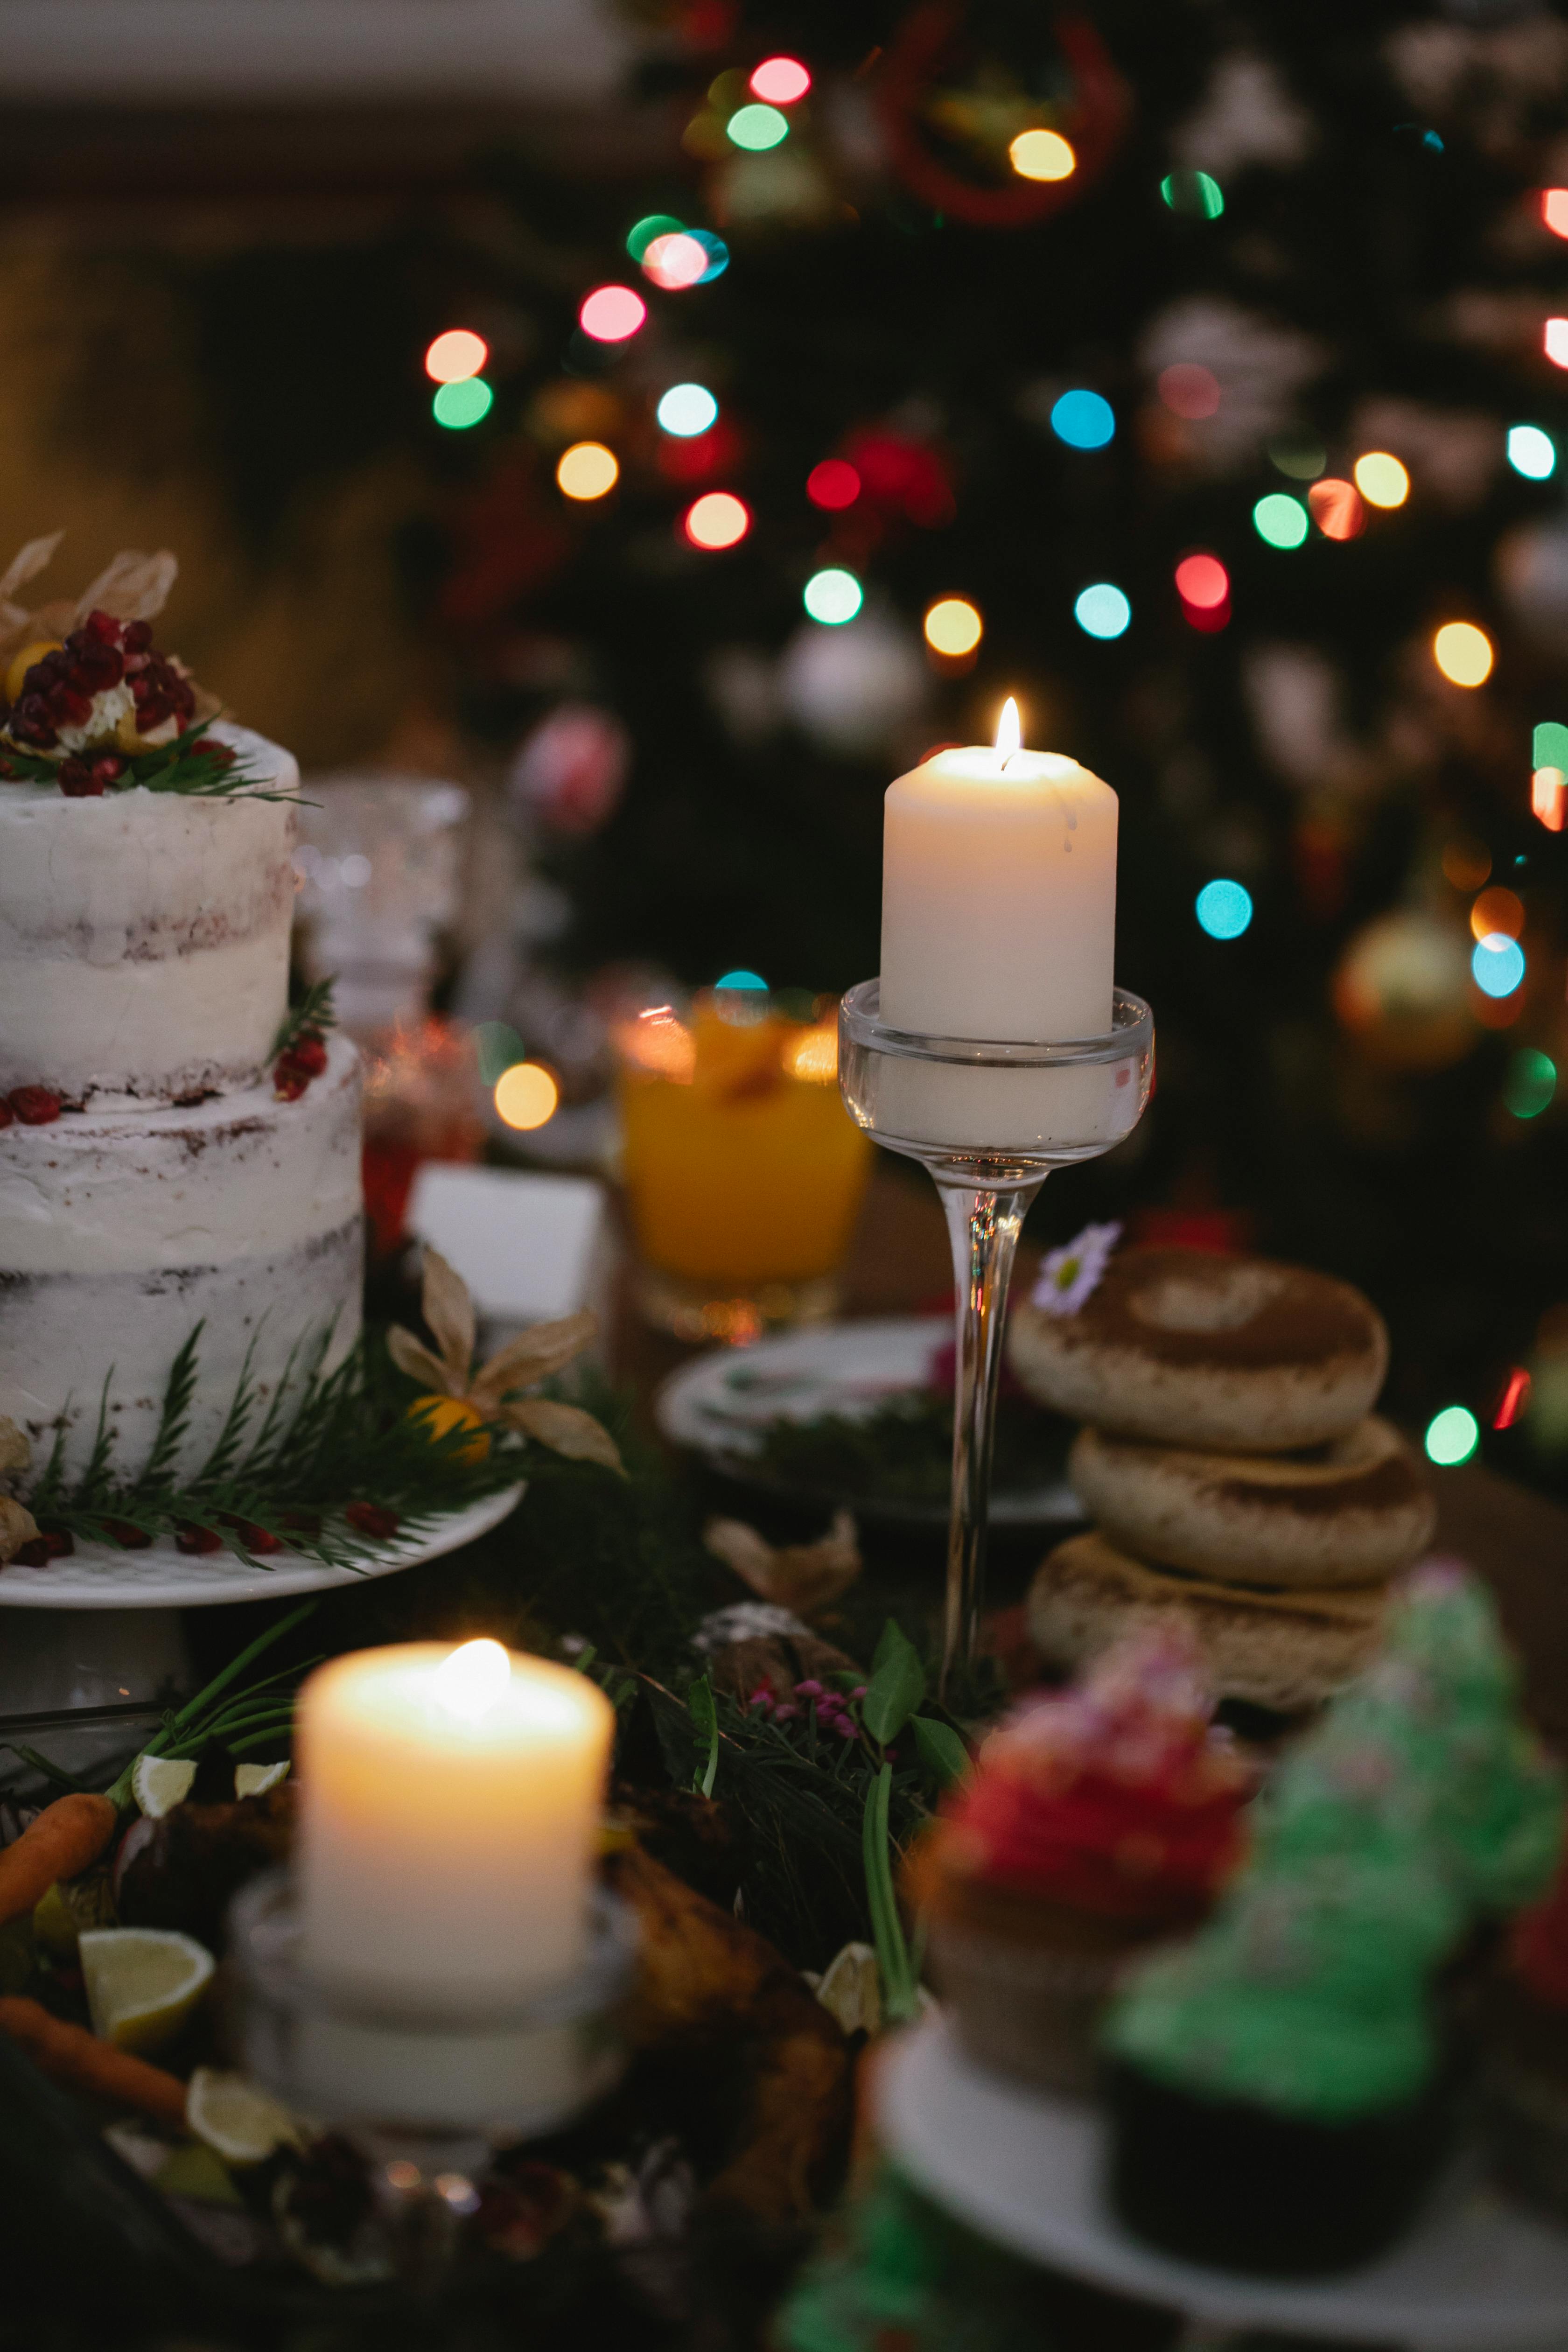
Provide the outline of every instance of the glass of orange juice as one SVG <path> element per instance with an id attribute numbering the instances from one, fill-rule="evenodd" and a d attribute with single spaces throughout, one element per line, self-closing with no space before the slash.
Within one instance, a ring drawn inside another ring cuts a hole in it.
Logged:
<path id="1" fill-rule="evenodd" d="M 829 1318 L 839 1305 L 837 1269 L 846 1252 L 868 1174 L 870 1146 L 843 1108 L 837 1081 L 837 1004 L 828 999 L 794 1017 L 749 973 L 742 985 L 727 982 L 684 1003 L 651 1006 L 616 1024 L 625 1185 L 639 1257 L 638 1301 L 648 1321 L 687 1340 L 750 1341 L 770 1327 Z"/>

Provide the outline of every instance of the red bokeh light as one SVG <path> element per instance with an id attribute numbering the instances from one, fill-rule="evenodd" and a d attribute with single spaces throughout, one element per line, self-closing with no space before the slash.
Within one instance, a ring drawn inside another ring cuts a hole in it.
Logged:
<path id="1" fill-rule="evenodd" d="M 1221 404 L 1221 386 L 1209 369 L 1194 363 L 1176 363 L 1163 369 L 1158 376 L 1156 387 L 1161 401 L 1172 413 L 1186 420 L 1201 420 L 1215 414 Z"/>
<path id="2" fill-rule="evenodd" d="M 645 249 L 640 265 L 646 276 L 664 291 L 683 290 L 698 284 L 708 272 L 711 257 L 697 238 L 685 232 L 672 232 L 655 237 Z"/>
<path id="3" fill-rule="evenodd" d="M 752 96 L 779 108 L 798 101 L 812 87 L 812 75 L 800 60 L 782 56 L 767 59 L 756 68 L 750 78 L 749 87 Z"/>
<path id="4" fill-rule="evenodd" d="M 1335 478 L 1327 478 L 1311 484 L 1306 498 L 1313 520 L 1324 536 L 1334 541 L 1347 541 L 1360 534 L 1366 523 L 1365 508 L 1352 483 Z"/>
<path id="5" fill-rule="evenodd" d="M 727 492 L 710 492 L 697 499 L 688 510 L 682 521 L 686 536 L 692 545 L 710 551 L 723 550 L 739 543 L 750 529 L 752 518 L 742 500 Z"/>
<path id="6" fill-rule="evenodd" d="M 1568 188 L 1551 188 L 1541 191 L 1542 218 L 1548 229 L 1560 237 L 1568 238 Z"/>
<path id="7" fill-rule="evenodd" d="M 1532 1384 L 1531 1372 L 1521 1366 L 1511 1369 L 1500 1394 L 1492 1423 L 1494 1430 L 1501 1431 L 1512 1427 L 1522 1416 L 1529 1403 Z"/>
<path id="8" fill-rule="evenodd" d="M 806 481 L 806 493 L 813 504 L 826 511 L 839 511 L 852 505 L 858 497 L 861 489 L 860 476 L 854 467 L 843 459 L 831 458 L 821 462 L 811 470 Z"/>
<path id="9" fill-rule="evenodd" d="M 1229 579 L 1224 565 L 1213 554 L 1199 552 L 1185 557 L 1175 566 L 1174 582 L 1178 593 L 1184 604 L 1205 610 L 1219 607 L 1228 597 Z"/>
<path id="10" fill-rule="evenodd" d="M 646 305 L 633 289 L 621 285 L 606 285 L 592 290 L 581 304 L 578 321 L 584 332 L 595 341 L 611 342 L 626 341 L 638 331 L 647 318 Z"/>

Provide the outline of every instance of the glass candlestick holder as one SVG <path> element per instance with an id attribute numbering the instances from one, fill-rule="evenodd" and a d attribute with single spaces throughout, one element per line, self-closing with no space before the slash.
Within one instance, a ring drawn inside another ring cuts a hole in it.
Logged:
<path id="1" fill-rule="evenodd" d="M 928 1035 L 890 1028 L 880 1018 L 879 981 L 870 980 L 847 992 L 840 1005 L 839 1081 L 844 1102 L 858 1126 L 880 1145 L 922 1163 L 937 1184 L 946 1216 L 954 1269 L 956 1360 L 952 1474 L 943 1639 L 942 1692 L 974 1664 L 983 1600 L 986 1525 L 1004 1317 L 1016 1248 L 1025 1215 L 1050 1171 L 1103 1155 L 1130 1135 L 1147 1104 L 1153 1071 L 1153 1019 L 1148 1004 L 1126 990 L 1113 990 L 1112 1028 L 1102 1036 L 1067 1042 L 1017 1043 Z"/>
<path id="2" fill-rule="evenodd" d="M 573 1976 L 500 2006 L 452 2008 L 438 1999 L 390 2002 L 322 1984 L 307 1969 L 292 1882 L 280 1870 L 258 1877 L 236 1898 L 228 1918 L 237 1983 L 236 2036 L 247 2073 L 292 2111 L 339 2130 L 361 2150 L 372 2168 L 387 2262 L 411 2286 L 434 2291 L 450 2264 L 462 2220 L 479 2204 L 475 2184 L 498 2149 L 557 2130 L 613 2087 L 627 2060 L 621 2019 L 637 1974 L 637 1931 L 631 1909 L 601 1887 L 592 1894 L 585 1956 Z"/>

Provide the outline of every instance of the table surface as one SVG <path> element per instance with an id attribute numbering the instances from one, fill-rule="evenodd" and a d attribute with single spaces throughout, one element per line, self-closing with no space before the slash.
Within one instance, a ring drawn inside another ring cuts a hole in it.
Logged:
<path id="1" fill-rule="evenodd" d="M 1505 1626 L 1523 1663 L 1527 1706 L 1552 1744 L 1568 1749 L 1568 1508 L 1473 1464 L 1448 1470 L 1427 1469 L 1439 1507 L 1436 1549 L 1455 1554 L 1472 1564 L 1492 1585 Z M 845 1270 L 844 1312 L 854 1317 L 932 1311 L 951 1299 L 952 1277 L 945 1226 L 934 1188 L 920 1171 L 903 1170 L 879 1155 Z M 665 1373 L 690 1359 L 694 1351 L 644 1328 L 627 1311 L 616 1335 L 616 1367 L 646 1401 Z M 1020 1278 L 1026 1277 L 1035 1254 L 1020 1250 Z"/>

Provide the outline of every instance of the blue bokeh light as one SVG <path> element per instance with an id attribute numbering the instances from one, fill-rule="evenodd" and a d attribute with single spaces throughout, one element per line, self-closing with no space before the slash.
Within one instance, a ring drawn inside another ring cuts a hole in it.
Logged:
<path id="1" fill-rule="evenodd" d="M 709 263 L 701 277 L 695 282 L 700 285 L 710 283 L 728 268 L 731 257 L 729 248 L 724 240 L 711 231 L 701 229 L 693 229 L 685 232 L 708 252 Z"/>
<path id="2" fill-rule="evenodd" d="M 1060 395 L 1050 411 L 1050 424 L 1058 437 L 1071 447 L 1087 450 L 1103 447 L 1112 439 L 1115 430 L 1115 415 L 1110 404 L 1100 394 L 1086 388 L 1075 388 Z"/>
<path id="3" fill-rule="evenodd" d="M 1088 585 L 1075 600 L 1074 615 L 1079 625 L 1087 634 L 1102 640 L 1115 639 L 1126 631 L 1131 617 L 1131 604 L 1124 593 L 1112 583 L 1101 582 Z"/>
<path id="4" fill-rule="evenodd" d="M 1555 469 L 1557 452 L 1552 437 L 1544 430 L 1532 425 L 1521 424 L 1510 427 L 1507 437 L 1507 454 L 1509 462 L 1514 471 L 1528 479 L 1542 480 L 1549 478 Z"/>
<path id="5" fill-rule="evenodd" d="M 716 989 L 723 990 L 758 991 L 766 992 L 768 984 L 763 977 L 754 971 L 742 968 L 737 968 L 727 972 L 715 982 Z"/>
<path id="6" fill-rule="evenodd" d="M 1229 878 L 1214 878 L 1200 890 L 1194 902 L 1197 920 L 1205 933 L 1215 940 L 1227 940 L 1240 937 L 1249 927 L 1254 912 L 1252 897 L 1241 884 Z"/>
<path id="7" fill-rule="evenodd" d="M 1477 986 L 1489 998 L 1501 999 L 1510 995 L 1521 984 L 1526 970 L 1526 959 L 1519 943 L 1501 932 L 1490 932 L 1480 940 L 1471 956 L 1471 971 Z"/>

